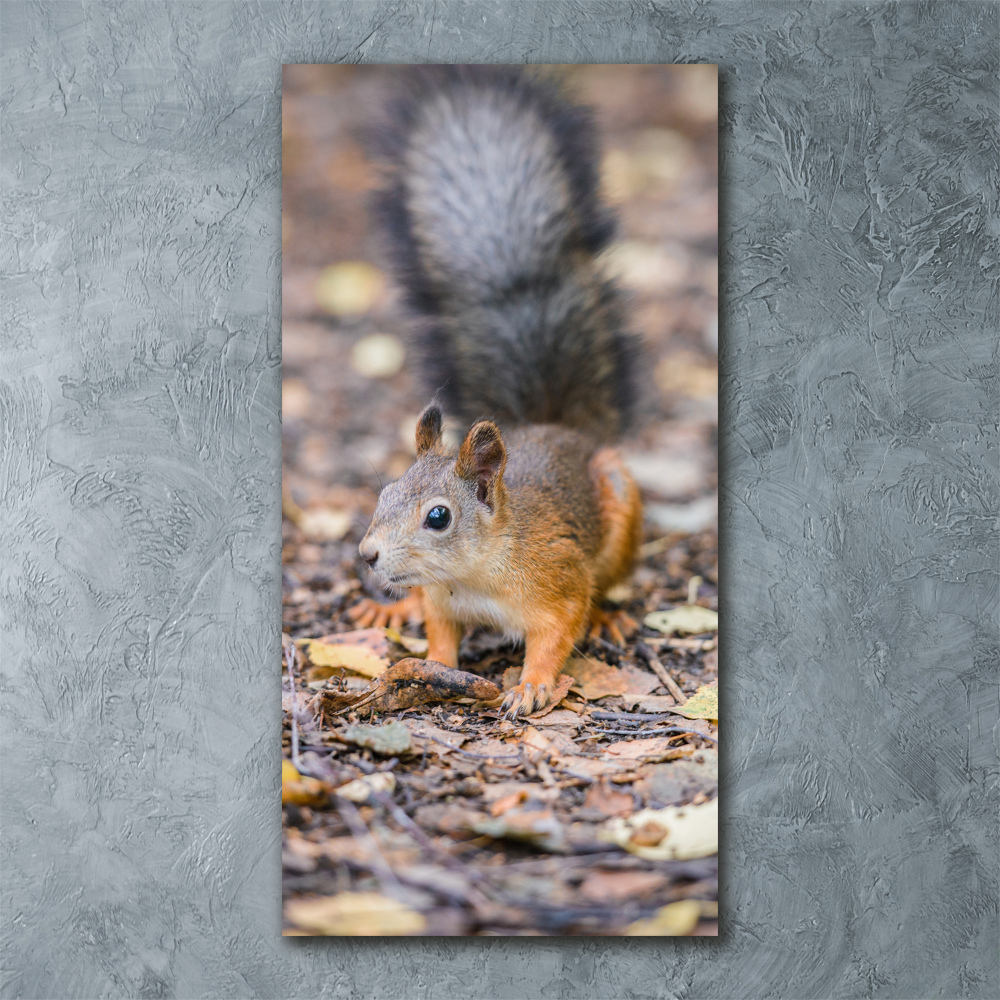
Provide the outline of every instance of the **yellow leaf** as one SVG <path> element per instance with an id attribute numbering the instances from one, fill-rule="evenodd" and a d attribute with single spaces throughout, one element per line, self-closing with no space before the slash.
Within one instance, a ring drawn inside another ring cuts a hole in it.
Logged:
<path id="1" fill-rule="evenodd" d="M 703 905 L 699 900 L 686 899 L 662 907 L 652 918 L 636 921 L 629 925 L 625 931 L 626 936 L 681 936 L 690 935 L 694 930 L 702 913 Z"/>
<path id="2" fill-rule="evenodd" d="M 314 778 L 300 775 L 296 768 L 288 761 L 282 760 L 282 805 L 312 806 L 324 804 L 328 796 L 328 787 L 326 783 Z"/>
<path id="3" fill-rule="evenodd" d="M 298 644 L 303 646 L 310 662 L 315 666 L 342 668 L 349 671 L 372 678 L 379 676 L 389 667 L 387 658 L 376 655 L 367 646 L 330 643 L 314 639 L 299 639 Z"/>
<path id="4" fill-rule="evenodd" d="M 705 719 L 717 721 L 719 716 L 718 701 L 718 689 L 716 685 L 703 685 L 681 706 L 669 710 L 690 719 Z"/>
<path id="5" fill-rule="evenodd" d="M 369 311 L 382 292 L 385 282 L 382 272 L 370 264 L 360 261 L 353 261 L 330 266 L 321 271 L 314 289 L 315 298 L 321 308 L 338 317 L 352 317 L 361 315 Z"/>
<path id="6" fill-rule="evenodd" d="M 314 934 L 337 936 L 411 935 L 421 932 L 426 926 L 425 916 L 401 903 L 376 893 L 341 892 L 335 896 L 292 900 L 286 904 L 285 913 L 289 921 Z"/>
<path id="7" fill-rule="evenodd" d="M 698 634 L 718 630 L 718 612 L 695 605 L 682 605 L 669 610 L 654 612 L 645 616 L 644 624 L 663 633 Z"/>
<path id="8" fill-rule="evenodd" d="M 685 860 L 710 856 L 718 853 L 718 798 L 702 804 L 643 810 L 627 818 L 610 820 L 599 834 L 599 839 L 617 844 L 632 853 L 649 860 Z"/>

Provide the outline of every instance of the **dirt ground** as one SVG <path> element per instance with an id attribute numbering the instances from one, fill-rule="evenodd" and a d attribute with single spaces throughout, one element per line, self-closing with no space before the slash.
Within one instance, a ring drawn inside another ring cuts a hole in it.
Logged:
<path id="1" fill-rule="evenodd" d="M 707 847 L 718 788 L 717 628 L 710 614 L 693 624 L 650 626 L 646 615 L 691 606 L 717 613 L 717 98 L 715 67 L 567 67 L 559 70 L 571 92 L 595 109 L 603 141 L 602 182 L 621 219 L 621 239 L 607 259 L 628 294 L 632 328 L 642 337 L 649 360 L 648 420 L 622 448 L 644 495 L 646 544 L 629 583 L 610 595 L 639 626 L 622 647 L 605 638 L 577 648 L 558 705 L 516 724 L 502 719 L 483 694 L 515 684 L 524 651 L 480 629 L 463 640 L 460 667 L 488 682 L 461 701 L 454 681 L 429 683 L 432 699 L 406 707 L 391 679 L 422 671 L 420 626 L 362 631 L 347 613 L 362 596 L 387 601 L 356 552 L 382 483 L 398 477 L 414 459 L 413 426 L 426 399 L 406 357 L 406 322 L 365 211 L 375 176 L 358 140 L 360 130 L 378 114 L 398 78 L 391 67 L 289 66 L 283 84 L 283 717 L 283 885 L 286 934 L 717 934 L 717 851 Z M 349 705 L 391 663 L 372 705 Z"/>

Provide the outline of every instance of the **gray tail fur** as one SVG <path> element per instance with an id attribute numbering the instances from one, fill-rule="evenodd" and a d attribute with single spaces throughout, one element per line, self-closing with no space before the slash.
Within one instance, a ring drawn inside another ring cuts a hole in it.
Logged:
<path id="1" fill-rule="evenodd" d="M 635 417 L 638 358 L 637 340 L 624 329 L 619 292 L 600 270 L 596 256 L 614 236 L 614 220 L 598 195 L 598 151 L 590 111 L 567 102 L 554 86 L 512 67 L 459 66 L 419 68 L 408 77 L 405 96 L 392 107 L 386 123 L 373 131 L 371 147 L 385 168 L 385 182 L 375 199 L 375 214 L 387 241 L 392 270 L 417 321 L 418 346 L 428 383 L 450 414 L 468 421 L 485 416 L 506 424 L 559 423 L 610 441 L 627 429 Z"/>

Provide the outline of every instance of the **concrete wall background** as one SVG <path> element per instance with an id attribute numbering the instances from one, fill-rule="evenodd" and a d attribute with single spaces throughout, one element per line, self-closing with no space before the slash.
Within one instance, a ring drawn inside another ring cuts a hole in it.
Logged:
<path id="1" fill-rule="evenodd" d="M 3 623 L 3 997 L 991 997 L 998 994 L 996 511 L 996 142 L 998 6 L 988 3 L 295 3 L 2 4 L 3 183 L 0 588 Z M 280 940 L 278 933 L 280 64 L 337 61 L 719 62 L 722 85 L 721 261 L 724 806 L 722 938 L 694 940 Z"/>

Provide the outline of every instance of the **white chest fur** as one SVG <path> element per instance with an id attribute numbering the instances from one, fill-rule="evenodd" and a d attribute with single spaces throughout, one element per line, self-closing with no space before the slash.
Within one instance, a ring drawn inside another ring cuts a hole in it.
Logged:
<path id="1" fill-rule="evenodd" d="M 468 624 L 486 625 L 504 633 L 513 638 L 523 638 L 525 629 L 520 615 L 515 608 L 488 595 L 468 588 L 456 587 L 452 591 L 437 585 L 431 585 L 426 588 L 431 599 L 437 608 L 449 618 Z"/>

